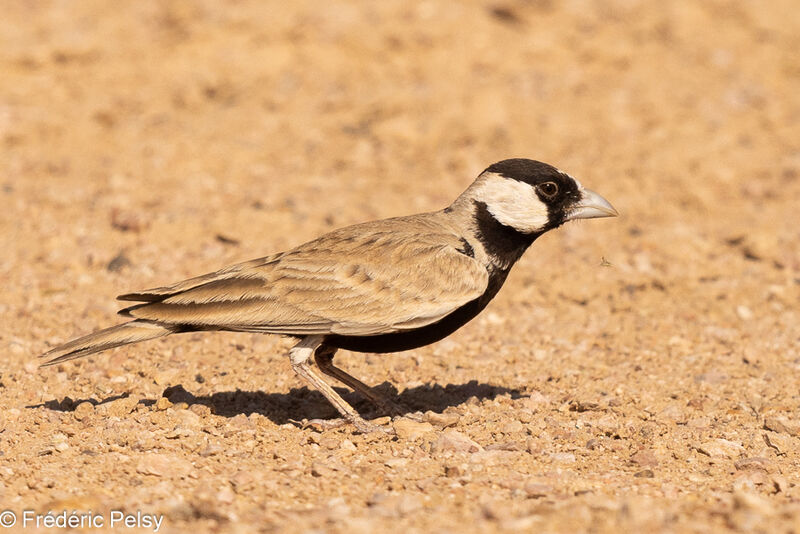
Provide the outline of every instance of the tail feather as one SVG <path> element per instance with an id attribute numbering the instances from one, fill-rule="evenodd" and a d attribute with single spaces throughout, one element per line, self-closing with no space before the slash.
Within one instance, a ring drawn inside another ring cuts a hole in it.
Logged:
<path id="1" fill-rule="evenodd" d="M 39 357 L 50 359 L 41 366 L 49 366 L 127 344 L 158 338 L 179 331 L 178 327 L 170 325 L 164 325 L 148 321 L 135 320 L 89 334 L 54 348 Z"/>

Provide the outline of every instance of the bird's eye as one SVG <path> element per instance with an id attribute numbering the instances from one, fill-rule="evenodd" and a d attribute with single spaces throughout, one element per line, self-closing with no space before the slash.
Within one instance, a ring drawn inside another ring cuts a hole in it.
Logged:
<path id="1" fill-rule="evenodd" d="M 537 188 L 538 188 L 539 192 L 549 199 L 555 197 L 558 193 L 558 185 L 554 182 L 544 182 L 546 183 L 539 184 Z"/>

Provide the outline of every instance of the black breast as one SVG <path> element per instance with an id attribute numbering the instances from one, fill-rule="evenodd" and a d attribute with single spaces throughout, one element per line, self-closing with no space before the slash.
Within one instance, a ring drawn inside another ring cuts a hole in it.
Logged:
<path id="1" fill-rule="evenodd" d="M 370 336 L 352 336 L 330 335 L 325 338 L 325 344 L 351 351 L 380 353 L 404 351 L 427 345 L 443 339 L 472 319 L 483 310 L 500 289 L 505 281 L 512 266 L 530 245 L 540 234 L 523 234 L 498 222 L 487 209 L 486 204 L 475 201 L 473 214 L 477 231 L 477 236 L 491 260 L 487 269 L 489 273 L 489 282 L 486 290 L 481 296 L 457 309 L 436 323 L 412 330 L 389 334 Z M 463 239 L 463 248 L 458 251 L 474 258 L 474 251 L 467 241 Z"/>
<path id="2" fill-rule="evenodd" d="M 496 271 L 491 273 L 487 289 L 481 296 L 459 308 L 436 323 L 412 330 L 394 333 L 371 336 L 346 336 L 334 335 L 326 336 L 325 343 L 332 346 L 346 350 L 361 352 L 383 353 L 404 351 L 427 345 L 443 339 L 465 324 L 481 312 L 501 288 L 510 270 Z"/>

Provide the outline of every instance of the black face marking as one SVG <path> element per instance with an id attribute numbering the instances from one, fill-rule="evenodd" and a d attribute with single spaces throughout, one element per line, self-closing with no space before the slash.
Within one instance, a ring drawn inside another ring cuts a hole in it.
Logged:
<path id="1" fill-rule="evenodd" d="M 532 185 L 546 181 L 561 174 L 559 170 L 549 164 L 533 160 L 522 158 L 512 158 L 495 163 L 487 168 L 484 172 L 489 172 L 501 175 L 505 177 L 529 183 Z"/>
<path id="2" fill-rule="evenodd" d="M 553 229 L 564 223 L 572 205 L 582 198 L 577 184 L 574 179 L 550 165 L 539 161 L 521 158 L 502 160 L 490 166 L 483 172 L 489 172 L 497 174 L 506 178 L 526 183 L 534 187 L 540 200 L 547 205 L 549 222 L 545 230 Z"/>
<path id="3" fill-rule="evenodd" d="M 492 258 L 496 267 L 503 269 L 509 269 L 541 233 L 526 234 L 499 222 L 491 213 L 484 202 L 474 201 L 475 210 L 474 216 L 477 227 L 477 236 L 487 253 Z"/>
<path id="4" fill-rule="evenodd" d="M 471 258 L 475 257 L 473 248 L 470 244 L 466 239 L 462 237 L 459 242 L 463 243 L 461 247 L 457 249 L 459 252 Z"/>

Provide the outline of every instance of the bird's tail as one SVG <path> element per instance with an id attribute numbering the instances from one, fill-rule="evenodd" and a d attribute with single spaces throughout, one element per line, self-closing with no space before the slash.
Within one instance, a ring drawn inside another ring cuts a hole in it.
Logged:
<path id="1" fill-rule="evenodd" d="M 124 345 L 157 338 L 179 331 L 179 327 L 155 323 L 150 321 L 135 320 L 89 334 L 56 347 L 40 356 L 42 358 L 50 358 L 41 366 L 48 366 L 74 359 L 105 350 Z"/>

